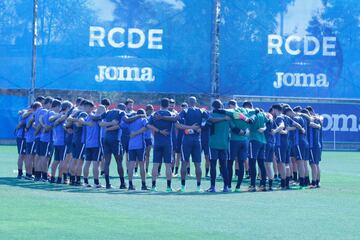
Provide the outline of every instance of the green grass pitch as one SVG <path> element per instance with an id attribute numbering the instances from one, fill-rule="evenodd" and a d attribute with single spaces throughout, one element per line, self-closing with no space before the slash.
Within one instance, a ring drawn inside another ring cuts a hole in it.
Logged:
<path id="1" fill-rule="evenodd" d="M 360 153 L 328 152 L 323 153 L 321 189 L 248 193 L 211 194 L 203 193 L 199 194 L 191 192 L 196 188 L 194 179 L 187 182 L 188 193 L 129 193 L 115 189 L 110 191 L 52 185 L 45 183 L 31 183 L 24 180 L 16 180 L 16 162 L 17 156 L 15 146 L 0 146 L 0 239 L 122 239 L 269 239 L 360 239 Z M 158 186 L 159 190 L 165 190 L 165 178 L 160 178 Z M 180 187 L 180 180 L 176 178 L 173 182 L 174 188 Z M 209 182 L 203 179 L 203 188 L 208 188 Z M 112 183 L 118 187 L 118 179 L 112 178 Z M 140 179 L 135 179 L 135 185 L 140 188 Z M 218 182 L 218 190 L 222 184 Z M 242 188 L 247 187 L 247 181 Z M 112 174 L 116 175 L 113 167 Z"/>

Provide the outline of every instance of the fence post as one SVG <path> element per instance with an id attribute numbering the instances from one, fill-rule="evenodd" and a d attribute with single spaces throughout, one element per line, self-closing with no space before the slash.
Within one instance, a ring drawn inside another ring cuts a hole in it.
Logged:
<path id="1" fill-rule="evenodd" d="M 214 10 L 214 12 L 212 32 L 212 49 L 211 70 L 211 103 L 213 100 L 219 97 L 219 88 L 220 84 L 219 69 L 220 41 L 219 29 L 220 27 L 220 0 L 213 0 L 214 6 L 213 12 Z"/>
<path id="2" fill-rule="evenodd" d="M 29 92 L 29 104 L 30 104 L 34 101 L 35 97 L 35 93 L 36 75 L 36 52 L 37 32 L 37 25 L 38 5 L 38 0 L 33 0 L 33 14 L 32 33 L 32 56 L 31 75 L 31 88 Z"/>

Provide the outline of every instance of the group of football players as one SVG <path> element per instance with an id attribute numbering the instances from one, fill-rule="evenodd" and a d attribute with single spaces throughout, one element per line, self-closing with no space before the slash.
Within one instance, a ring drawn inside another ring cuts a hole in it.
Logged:
<path id="1" fill-rule="evenodd" d="M 179 192 L 186 192 L 186 181 L 190 174 L 190 158 L 194 164 L 194 171 L 196 179 L 196 192 L 202 192 L 201 182 L 204 176 L 211 181 L 207 192 L 216 192 L 216 180 L 221 178 L 223 183 L 222 192 L 239 192 L 244 178 L 249 178 L 248 192 L 294 189 L 316 188 L 320 186 L 320 171 L 319 164 L 321 160 L 322 144 L 322 117 L 316 113 L 312 107 L 291 106 L 287 104 L 273 104 L 267 111 L 253 106 L 249 100 L 239 105 L 235 100 L 230 100 L 225 106 L 218 98 L 212 102 L 212 109 L 199 108 L 196 97 L 191 96 L 177 108 L 173 98 L 162 98 L 156 111 L 151 103 L 134 111 L 134 102 L 131 98 L 117 105 L 111 103 L 110 99 L 103 99 L 98 104 L 80 97 L 74 102 L 57 98 L 39 96 L 28 108 L 20 110 L 16 131 L 17 144 L 19 156 L 18 161 L 18 178 L 39 182 L 111 189 L 110 172 L 111 159 L 115 159 L 120 189 L 135 190 L 134 175 L 140 174 L 142 191 L 157 191 L 157 180 L 163 166 L 165 167 L 166 191 L 173 192 L 172 179 L 179 176 L 181 181 Z M 92 170 L 93 185 L 89 181 L 90 169 Z M 99 182 L 102 175 L 105 181 L 105 187 Z M 149 169 L 150 156 L 152 156 L 152 170 Z M 151 178 L 151 188 L 147 184 L 147 178 Z M 232 184 L 235 180 L 236 186 L 232 190 Z M 219 168 L 221 175 L 216 175 Z M 128 183 L 124 182 L 127 175 Z"/>

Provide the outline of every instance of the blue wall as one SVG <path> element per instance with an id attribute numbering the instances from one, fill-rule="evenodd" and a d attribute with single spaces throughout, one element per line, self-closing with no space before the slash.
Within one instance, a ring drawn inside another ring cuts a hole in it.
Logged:
<path id="1" fill-rule="evenodd" d="M 358 0 L 273 0 L 257 1 L 241 0 L 237 1 L 229 0 L 222 0 L 221 43 L 221 85 L 220 90 L 222 94 L 232 94 L 266 96 L 273 96 L 325 98 L 355 98 L 360 99 L 360 83 L 359 78 L 360 56 L 358 51 L 360 31 L 359 23 L 360 7 Z"/>
<path id="2" fill-rule="evenodd" d="M 0 104 L 2 113 L 1 116 L 1 125 L 2 127 L 0 133 L 0 139 L 8 139 L 15 138 L 14 131 L 16 126 L 18 122 L 19 114 L 18 116 L 18 111 L 27 107 L 27 101 L 28 101 L 27 97 L 12 96 L 8 96 L 0 95 Z"/>

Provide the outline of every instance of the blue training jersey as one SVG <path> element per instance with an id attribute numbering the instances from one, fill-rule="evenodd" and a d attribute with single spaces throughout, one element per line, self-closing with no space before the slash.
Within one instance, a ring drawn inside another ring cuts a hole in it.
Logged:
<path id="1" fill-rule="evenodd" d="M 182 110 L 179 115 L 180 119 L 180 122 L 186 125 L 190 126 L 196 124 L 200 127 L 205 120 L 206 122 L 209 117 L 207 113 L 207 112 L 204 111 L 196 107 L 190 107 L 186 109 Z M 193 134 L 184 134 L 184 137 L 196 137 L 200 139 L 200 135 L 198 132 L 194 131 Z"/>
<path id="2" fill-rule="evenodd" d="M 167 130 L 168 133 L 170 133 L 166 136 L 162 135 L 161 133 L 157 132 L 154 135 L 154 145 L 172 145 L 172 133 L 174 126 L 173 122 L 162 120 L 156 120 L 153 115 L 152 115 L 149 120 L 148 124 L 150 124 L 156 127 L 157 129 L 162 130 Z M 174 116 L 170 111 L 166 110 L 160 110 L 155 113 L 156 114 L 158 114 L 162 116 Z"/>
<path id="3" fill-rule="evenodd" d="M 40 141 L 45 142 L 51 142 L 52 140 L 52 129 L 51 129 L 47 131 L 44 129 L 42 129 L 40 136 Z M 49 119 L 56 113 L 53 111 L 47 111 L 43 116 L 43 123 L 48 126 L 53 126 L 53 124 Z"/>
<path id="4" fill-rule="evenodd" d="M 25 133 L 25 138 L 27 143 L 31 143 L 31 142 L 35 141 L 35 129 L 32 124 L 27 130 Z M 33 113 L 32 113 L 26 118 L 25 119 L 25 124 L 28 125 L 28 123 L 29 123 L 31 119 L 33 119 L 35 114 Z"/>
<path id="5" fill-rule="evenodd" d="M 90 122 L 94 125 L 90 126 L 85 126 L 84 136 L 85 140 L 84 138 L 85 147 L 88 148 L 93 148 L 100 147 L 100 130 L 99 121 L 95 120 L 93 120 L 91 115 L 89 115 L 84 119 L 86 123 L 87 122 Z"/>
<path id="6" fill-rule="evenodd" d="M 144 133 L 143 133 L 129 139 L 129 150 L 132 150 L 145 148 L 145 138 Z M 137 131 L 146 126 L 148 122 L 146 118 L 140 118 L 129 124 L 127 124 L 127 128 L 129 132 L 129 133 Z"/>

